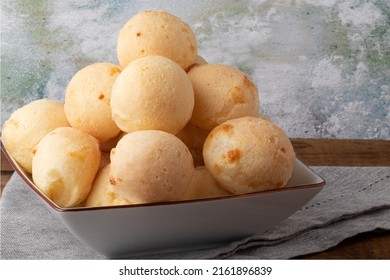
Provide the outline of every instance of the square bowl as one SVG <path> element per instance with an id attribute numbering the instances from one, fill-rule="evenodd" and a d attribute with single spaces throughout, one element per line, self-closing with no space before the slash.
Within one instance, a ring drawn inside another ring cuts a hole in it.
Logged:
<path id="1" fill-rule="evenodd" d="M 39 196 L 43 203 L 68 229 L 75 237 L 93 249 L 109 258 L 123 258 L 148 254 L 190 250 L 215 247 L 256 234 L 261 233 L 277 225 L 297 211 L 315 196 L 325 186 L 325 180 L 297 159 L 294 166 L 292 176 L 287 185 L 281 189 L 220 197 L 182 201 L 115 206 L 62 208 L 56 205 L 35 186 L 30 175 L 25 172 L 9 154 L 1 141 L 1 148 L 12 166 L 25 183 Z"/>

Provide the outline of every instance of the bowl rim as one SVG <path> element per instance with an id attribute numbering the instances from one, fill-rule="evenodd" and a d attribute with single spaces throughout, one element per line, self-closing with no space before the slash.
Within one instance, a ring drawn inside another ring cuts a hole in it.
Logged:
<path id="1" fill-rule="evenodd" d="M 57 212 L 68 212 L 91 211 L 113 209 L 135 208 L 170 205 L 178 205 L 191 203 L 197 203 L 215 201 L 248 197 L 284 192 L 294 190 L 299 190 L 323 187 L 327 182 L 323 178 L 309 167 L 296 158 L 296 161 L 300 162 L 320 179 L 320 182 L 302 185 L 297 185 L 270 190 L 259 191 L 241 194 L 231 194 L 223 196 L 205 198 L 171 201 L 161 202 L 145 203 L 135 204 L 102 206 L 84 207 L 86 206 L 66 207 L 61 207 L 56 204 L 35 186 L 31 177 L 12 157 L 4 146 L 2 138 L 0 136 L 0 141 L 1 149 L 12 167 L 13 167 L 15 171 L 32 190 L 42 199 L 46 202 L 48 206 Z"/>

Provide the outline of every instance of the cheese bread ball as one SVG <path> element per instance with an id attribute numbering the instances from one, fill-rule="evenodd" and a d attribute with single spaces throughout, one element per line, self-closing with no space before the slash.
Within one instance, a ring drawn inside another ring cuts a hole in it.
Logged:
<path id="1" fill-rule="evenodd" d="M 259 95 L 256 87 L 248 76 L 234 67 L 228 65 L 218 64 L 204 64 L 193 68 L 187 73 L 193 85 L 195 97 L 195 104 L 192 116 L 190 122 L 195 125 L 203 129 L 210 130 L 227 120 L 247 116 L 256 116 L 259 111 Z"/>
<path id="2" fill-rule="evenodd" d="M 189 187 L 187 191 L 184 195 L 182 199 L 183 200 L 198 199 L 216 197 L 226 196 L 232 194 L 224 189 L 219 187 L 218 183 L 216 181 L 210 173 L 205 166 L 199 166 L 195 168 L 194 174 Z"/>
<path id="3" fill-rule="evenodd" d="M 160 130 L 175 134 L 183 128 L 190 119 L 194 105 L 194 95 L 191 82 L 183 69 L 170 59 L 160 56 L 148 56 L 136 60 L 127 66 L 118 77 L 113 86 L 111 99 L 112 115 L 113 119 L 121 130 L 127 132 L 131 132 L 139 130 Z"/>
<path id="4" fill-rule="evenodd" d="M 108 152 L 101 152 L 99 168 L 99 170 L 110 164 L 110 153 Z"/>
<path id="5" fill-rule="evenodd" d="M 167 57 L 171 59 L 185 69 L 193 63 L 197 54 L 197 46 L 196 39 L 190 27 L 180 19 L 164 11 L 154 11 L 148 10 L 139 13 L 134 16 L 124 25 L 120 31 L 117 43 L 117 53 L 119 62 L 122 67 L 126 67 L 129 63 L 138 58 L 153 55 L 157 55 Z"/>
<path id="6" fill-rule="evenodd" d="M 237 194 L 281 188 L 285 185 L 291 176 L 295 160 L 295 153 L 292 145 L 288 137 L 283 130 L 271 122 L 262 118 L 250 117 L 241 118 L 229 120 L 213 129 L 205 141 L 203 152 L 204 161 L 207 168 L 224 189 Z"/>
<path id="7" fill-rule="evenodd" d="M 198 55 L 196 55 L 194 62 L 187 68 L 186 69 L 187 74 L 193 67 L 197 67 L 197 66 L 206 64 L 208 63 L 202 56 Z"/>
<path id="8" fill-rule="evenodd" d="M 187 146 L 191 153 L 193 157 L 195 166 L 199 166 L 204 165 L 202 151 L 204 142 L 210 131 L 199 128 L 189 123 L 187 123 L 187 124 L 183 129 L 179 131 L 176 135 L 179 139 L 183 141 L 183 143 Z"/>
<path id="9" fill-rule="evenodd" d="M 114 64 L 108 63 L 96 63 L 85 67 L 77 72 L 70 81 L 66 89 L 65 102 L 64 106 L 66 115 L 72 127 L 85 131 L 96 138 L 101 142 L 105 142 L 119 134 L 120 130 L 112 119 L 110 102 L 112 86 L 115 80 L 121 71 L 120 67 Z"/>
<path id="10" fill-rule="evenodd" d="M 98 141 L 92 136 L 80 130 L 70 127 L 62 127 L 54 130 L 45 136 L 38 144 L 32 163 L 32 177 L 35 184 L 44 194 L 56 204 L 61 207 L 70 207 L 78 205 L 86 199 L 89 193 L 100 163 L 100 154 Z"/>
<path id="11" fill-rule="evenodd" d="M 92 186 L 91 190 L 85 202 L 85 207 L 107 206 L 120 205 L 131 204 L 131 201 L 122 200 L 115 195 L 114 188 L 110 183 L 109 178 L 110 165 L 106 165 L 105 167 L 100 170 L 97 174 Z"/>
<path id="12" fill-rule="evenodd" d="M 41 99 L 32 102 L 16 110 L 4 124 L 2 131 L 2 140 L 5 147 L 14 160 L 27 172 L 31 174 L 32 170 L 32 160 L 36 147 L 39 142 L 46 134 L 59 127 L 65 127 L 70 126 L 64 111 L 64 105 L 58 101 L 47 99 Z"/>
<path id="13" fill-rule="evenodd" d="M 137 131 L 126 135 L 119 141 L 117 147 L 111 151 L 111 158 L 110 181 L 119 197 L 123 199 L 137 203 L 144 203 L 166 201 L 171 201 L 180 199 L 187 190 L 194 172 L 193 160 L 190 153 L 184 143 L 173 135 L 162 131 L 152 130 L 146 130 L 144 131 Z"/>
<path id="14" fill-rule="evenodd" d="M 196 55 L 195 59 L 194 64 L 201 65 L 209 63 L 201 56 L 199 55 Z"/>
<path id="15" fill-rule="evenodd" d="M 103 143 L 100 142 L 100 149 L 102 152 L 106 152 L 109 153 L 113 147 L 114 148 L 116 146 L 118 141 L 127 133 L 123 132 L 121 132 L 116 136 Z"/>

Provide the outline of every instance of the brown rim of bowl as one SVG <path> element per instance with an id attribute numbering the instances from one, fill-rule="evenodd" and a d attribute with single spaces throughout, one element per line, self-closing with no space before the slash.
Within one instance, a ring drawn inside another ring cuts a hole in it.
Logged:
<path id="1" fill-rule="evenodd" d="M 259 191 L 250 193 L 242 194 L 234 194 L 223 196 L 206 198 L 186 200 L 163 202 L 159 202 L 136 204 L 109 206 L 83 207 L 83 206 L 68 208 L 64 208 L 60 207 L 56 204 L 37 188 L 33 182 L 31 176 L 26 173 L 20 166 L 11 156 L 5 148 L 1 138 L 0 139 L 1 148 L 3 151 L 5 156 L 11 165 L 17 173 L 30 188 L 42 199 L 52 208 L 58 212 L 90 211 L 95 210 L 126 208 L 143 207 L 184 204 L 188 203 L 201 202 L 213 201 L 246 197 L 255 196 L 288 191 L 295 190 L 323 187 L 326 183 L 324 179 L 316 173 L 309 167 L 305 165 L 305 166 L 318 176 L 321 180 L 320 182 L 311 184 L 303 185 L 299 185 L 282 188 L 271 190 Z"/>

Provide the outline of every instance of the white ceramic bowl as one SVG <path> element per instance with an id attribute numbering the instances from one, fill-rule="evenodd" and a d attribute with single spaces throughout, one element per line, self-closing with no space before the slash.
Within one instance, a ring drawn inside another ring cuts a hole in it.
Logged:
<path id="1" fill-rule="evenodd" d="M 73 235 L 93 249 L 110 258 L 122 258 L 150 253 L 156 253 L 187 250 L 213 247 L 244 238 L 262 232 L 275 226 L 297 211 L 317 194 L 325 184 L 324 180 L 301 162 L 297 159 L 293 172 L 292 177 L 286 186 L 282 189 L 216 198 L 171 202 L 121 206 L 95 207 L 60 208 L 44 195 L 33 183 L 30 175 L 26 174 L 7 152 L 1 142 L 1 148 L 15 170 L 32 190 L 40 197 L 42 201 L 55 216 L 60 219 Z"/>

